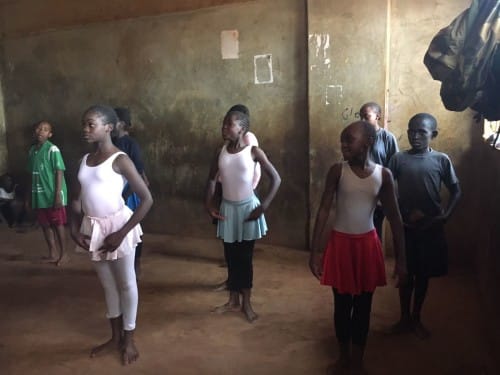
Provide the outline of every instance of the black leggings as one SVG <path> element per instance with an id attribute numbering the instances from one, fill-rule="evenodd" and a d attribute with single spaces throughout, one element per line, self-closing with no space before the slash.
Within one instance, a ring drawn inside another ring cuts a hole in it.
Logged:
<path id="1" fill-rule="evenodd" d="M 365 292 L 359 295 L 341 294 L 334 289 L 334 322 L 337 340 L 341 343 L 349 343 L 351 340 L 353 344 L 364 346 L 366 343 L 369 327 L 373 292 Z"/>
<path id="2" fill-rule="evenodd" d="M 240 291 L 243 289 L 251 289 L 253 284 L 253 266 L 252 262 L 253 258 L 253 252 L 255 241 L 247 241 L 228 243 L 224 242 L 224 253 L 228 268 L 228 287 L 229 291 Z"/>

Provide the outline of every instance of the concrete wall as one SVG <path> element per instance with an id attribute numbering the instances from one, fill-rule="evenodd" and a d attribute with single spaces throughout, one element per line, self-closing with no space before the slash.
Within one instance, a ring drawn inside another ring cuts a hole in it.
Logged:
<path id="1" fill-rule="evenodd" d="M 91 104 L 101 102 L 130 107 L 133 114 L 137 137 L 144 150 L 147 171 L 155 198 L 155 205 L 144 224 L 148 231 L 197 236 L 213 236 L 214 229 L 203 209 L 203 195 L 209 165 L 217 145 L 221 144 L 220 128 L 223 115 L 232 104 L 241 103 L 248 105 L 251 111 L 252 129 L 282 176 L 284 184 L 267 216 L 272 229 L 267 241 L 303 248 L 306 244 L 307 160 L 307 92 L 306 83 L 305 4 L 301 1 L 254 2 L 189 12 L 95 24 L 20 37 L 4 38 L 4 80 L 6 119 L 9 126 L 9 165 L 17 171 L 24 167 L 30 139 L 30 124 L 44 117 L 55 124 L 54 140 L 61 148 L 68 167 L 68 176 L 73 177 L 83 150 L 79 124 L 82 111 Z M 223 60 L 221 56 L 220 31 L 234 29 L 239 31 L 240 54 L 238 59 Z M 254 84 L 254 55 L 272 54 L 274 83 Z"/>
<path id="2" fill-rule="evenodd" d="M 345 126 L 359 118 L 359 107 L 367 101 L 377 101 L 384 106 L 386 35 L 386 0 L 365 1 L 361 7 L 359 1 L 348 1 L 313 0 L 308 2 L 309 78 L 310 181 L 310 200 L 312 219 L 310 223 L 312 227 L 324 186 L 325 178 L 329 167 L 334 163 L 341 160 L 340 145 L 339 141 L 341 132 Z M 335 214 L 333 209 L 330 221 Z"/>

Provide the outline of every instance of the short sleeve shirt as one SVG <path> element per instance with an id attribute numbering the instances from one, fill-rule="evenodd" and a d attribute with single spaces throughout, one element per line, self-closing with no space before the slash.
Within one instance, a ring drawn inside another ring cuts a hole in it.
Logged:
<path id="1" fill-rule="evenodd" d="M 396 139 L 394 135 L 390 132 L 383 128 L 381 128 L 377 131 L 374 143 L 371 149 L 370 154 L 372 161 L 385 167 L 387 167 L 392 156 L 399 151 Z"/>
<path id="2" fill-rule="evenodd" d="M 142 174 L 144 171 L 144 164 L 142 158 L 141 150 L 136 140 L 128 135 L 125 135 L 121 137 L 113 140 L 116 147 L 127 154 L 134 164 L 139 174 Z"/>
<path id="3" fill-rule="evenodd" d="M 393 174 L 394 178 L 397 182 L 399 202 L 401 213 L 404 219 L 413 211 L 417 209 L 421 211 L 427 216 L 437 216 L 442 214 L 441 200 L 440 191 L 443 183 L 448 189 L 459 182 L 449 157 L 443 153 L 432 150 L 423 154 L 410 154 L 408 151 L 396 153 L 391 159 L 389 163 L 389 167 Z"/>
<path id="4" fill-rule="evenodd" d="M 61 153 L 58 147 L 47 140 L 39 149 L 36 145 L 31 147 L 29 153 L 28 168 L 32 175 L 32 208 L 49 208 L 54 206 L 56 178 L 55 174 L 57 170 L 65 171 L 65 165 Z M 62 204 L 65 206 L 67 205 L 67 189 L 65 180 L 63 175 L 60 191 Z"/>

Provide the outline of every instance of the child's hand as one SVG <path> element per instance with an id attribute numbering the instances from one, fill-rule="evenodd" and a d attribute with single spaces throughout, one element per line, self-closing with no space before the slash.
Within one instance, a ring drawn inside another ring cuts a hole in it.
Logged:
<path id="1" fill-rule="evenodd" d="M 89 235 L 85 235 L 79 232 L 75 234 L 72 231 L 71 236 L 77 245 L 86 250 L 89 251 L 91 237 Z"/>
<path id="2" fill-rule="evenodd" d="M 252 211 L 245 221 L 250 221 L 257 220 L 264 212 L 264 210 L 262 206 L 260 205 L 258 206 L 252 210 Z"/>
<path id="3" fill-rule="evenodd" d="M 210 216 L 214 219 L 220 220 L 224 220 L 225 218 L 225 217 L 221 215 L 219 211 L 215 209 L 209 209 L 208 211 Z"/>
<path id="4" fill-rule="evenodd" d="M 312 273 L 318 280 L 320 280 L 322 275 L 321 259 L 321 255 L 319 254 L 311 253 L 309 261 L 309 266 Z"/>
<path id="5" fill-rule="evenodd" d="M 61 195 L 60 194 L 56 194 L 56 196 L 54 200 L 54 208 L 59 208 L 63 207 Z"/>
<path id="6" fill-rule="evenodd" d="M 392 274 L 392 278 L 395 279 L 395 287 L 398 288 L 402 286 L 407 285 L 406 284 L 408 280 L 408 276 L 407 271 L 405 266 L 401 266 L 396 263 Z"/>
<path id="7" fill-rule="evenodd" d="M 119 231 L 118 231 L 108 235 L 104 240 L 102 245 L 99 250 L 107 252 L 112 252 L 116 250 L 120 245 L 124 239 L 124 235 Z"/>

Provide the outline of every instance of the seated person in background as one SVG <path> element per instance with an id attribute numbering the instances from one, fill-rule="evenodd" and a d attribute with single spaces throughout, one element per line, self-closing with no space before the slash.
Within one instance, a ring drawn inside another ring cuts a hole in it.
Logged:
<path id="1" fill-rule="evenodd" d="M 13 177 L 10 174 L 6 173 L 0 176 L 0 211 L 1 215 L 6 221 L 9 227 L 20 226 L 24 219 L 26 212 L 23 201 L 22 195 L 18 186 L 14 181 Z"/>

